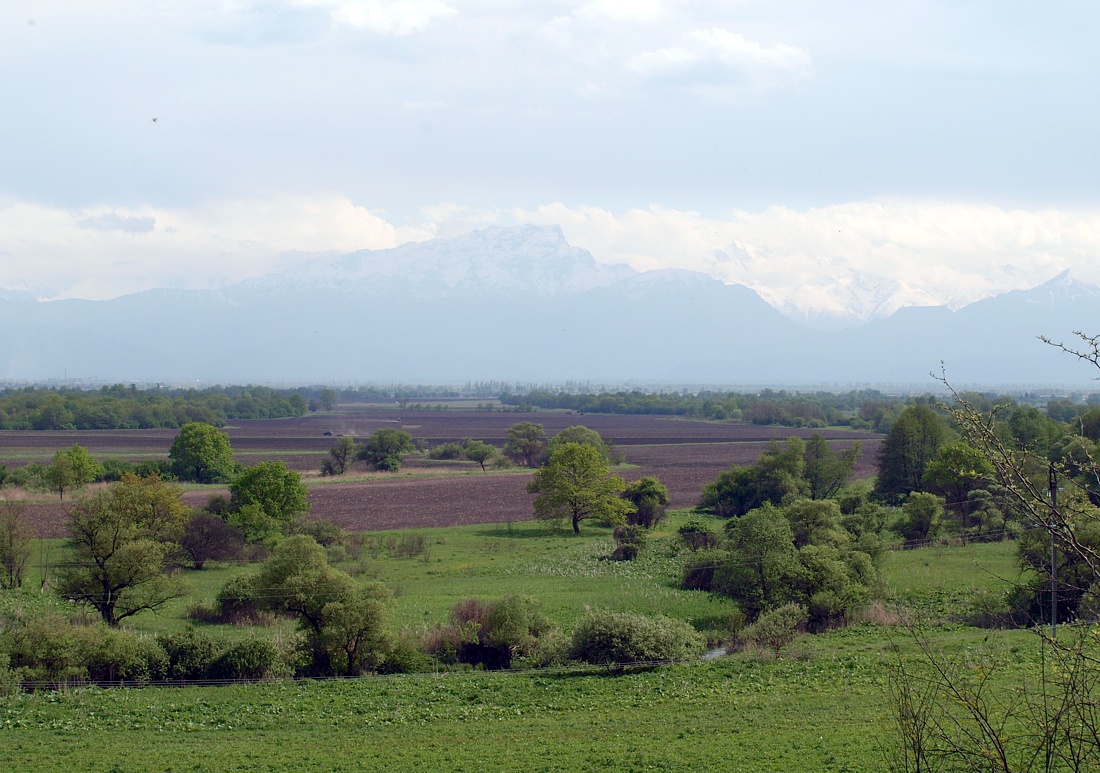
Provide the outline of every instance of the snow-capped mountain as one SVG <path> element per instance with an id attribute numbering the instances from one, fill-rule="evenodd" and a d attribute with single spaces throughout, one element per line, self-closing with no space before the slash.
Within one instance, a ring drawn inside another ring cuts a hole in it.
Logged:
<path id="1" fill-rule="evenodd" d="M 218 290 L 152 290 L 107 301 L 0 299 L 0 381 L 72 377 L 116 381 L 350 383 L 382 380 L 433 383 L 492 378 L 558 382 L 569 379 L 632 380 L 682 384 L 826 385 L 908 384 L 931 388 L 929 373 L 945 361 L 956 384 L 1089 383 L 1093 374 L 1036 337 L 1072 340 L 1072 331 L 1100 332 L 1100 289 L 1065 273 L 1038 287 L 989 298 L 955 309 L 900 283 L 837 273 L 832 283 L 802 282 L 822 299 L 820 304 L 787 302 L 783 314 L 746 285 L 725 283 L 706 273 L 674 269 L 639 272 L 627 267 L 601 265 L 587 251 L 570 246 L 558 228 L 526 227 L 493 229 L 384 250 L 308 258 L 292 271 Z M 868 322 L 840 325 L 842 311 Z"/>
<path id="2" fill-rule="evenodd" d="M 238 290 L 248 293 L 315 289 L 350 294 L 391 293 L 398 290 L 415 293 L 418 297 L 434 298 L 463 294 L 521 294 L 550 297 L 563 293 L 578 293 L 609 285 L 639 273 L 628 266 L 599 264 L 588 251 L 569 245 L 560 228 L 526 225 L 509 228 L 493 227 L 452 238 L 409 243 L 390 249 L 360 251 L 336 257 L 311 259 L 294 270 L 243 283 Z"/>

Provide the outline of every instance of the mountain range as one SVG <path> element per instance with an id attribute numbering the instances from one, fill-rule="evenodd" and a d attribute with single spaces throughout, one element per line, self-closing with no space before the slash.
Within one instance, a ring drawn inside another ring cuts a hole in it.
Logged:
<path id="1" fill-rule="evenodd" d="M 297 268 L 217 290 L 151 290 L 104 301 L 62 300 L 43 302 L 12 294 L 0 297 L 0 380 L 9 382 L 75 379 L 112 382 L 228 383 L 444 383 L 492 379 L 552 383 L 573 379 L 611 383 L 846 388 L 894 384 L 917 390 L 937 387 L 930 375 L 944 368 L 950 381 L 961 386 L 1018 387 L 1090 384 L 1096 369 L 1037 340 L 1040 335 L 1072 343 L 1074 330 L 1093 331 L 1100 314 L 1100 289 L 1065 273 L 1038 287 L 985 299 L 954 311 L 944 306 L 905 305 L 912 288 L 863 287 L 852 277 L 852 302 L 874 306 L 868 322 L 852 327 L 787 308 L 785 315 L 746 286 L 725 284 L 703 273 L 669 269 L 639 272 L 627 266 L 599 264 L 587 251 L 569 245 L 558 227 L 489 228 L 454 238 L 310 259 Z"/>

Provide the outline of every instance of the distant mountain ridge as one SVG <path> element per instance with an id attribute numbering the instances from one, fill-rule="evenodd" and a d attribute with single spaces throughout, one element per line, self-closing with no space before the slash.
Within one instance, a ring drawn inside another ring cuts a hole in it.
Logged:
<path id="1" fill-rule="evenodd" d="M 857 326 L 785 316 L 746 286 L 726 284 L 704 273 L 671 269 L 642 272 L 598 263 L 587 251 L 569 245 L 558 227 L 489 228 L 459 237 L 309 260 L 297 269 L 217 290 L 152 290 L 105 301 L 58 300 L 47 303 L 0 295 L 0 380 L 93 379 L 107 381 L 290 383 L 409 381 L 442 383 L 491 379 L 554 382 L 575 379 L 709 385 L 830 385 L 842 389 L 877 383 L 935 387 L 929 375 L 944 362 L 953 381 L 962 384 L 1089 384 L 1093 372 L 1036 340 L 1041 333 L 1058 340 L 1100 321 L 1100 289 L 1065 273 L 1036 288 L 986 299 L 954 311 L 944 306 L 909 306 Z M 868 303 L 886 303 L 897 288 L 852 287 Z"/>

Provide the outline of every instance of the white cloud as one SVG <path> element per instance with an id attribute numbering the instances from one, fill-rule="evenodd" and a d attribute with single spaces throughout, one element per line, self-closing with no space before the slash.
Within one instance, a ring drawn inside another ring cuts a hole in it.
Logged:
<path id="1" fill-rule="evenodd" d="M 660 17 L 663 9 L 661 0 L 595 0 L 586 4 L 577 10 L 576 15 L 581 18 L 605 18 L 617 21 L 650 22 Z"/>
<path id="2" fill-rule="evenodd" d="M 336 23 L 361 30 L 367 30 L 384 35 L 404 36 L 424 29 L 434 21 L 458 14 L 456 9 L 439 0 L 298 0 L 297 5 L 328 8 L 332 18 Z"/>
<path id="3" fill-rule="evenodd" d="M 290 267 L 309 259 L 309 254 L 378 249 L 493 225 L 528 223 L 560 225 L 571 243 L 586 248 L 602 263 L 626 263 L 640 270 L 680 267 L 752 287 L 775 305 L 796 313 L 828 312 L 866 317 L 893 311 L 899 304 L 947 303 L 955 307 L 1005 291 L 1034 287 L 1069 267 L 1082 279 L 1100 281 L 1100 207 L 1077 209 L 1007 209 L 990 204 L 924 199 L 881 198 L 800 210 L 777 206 L 757 211 L 736 210 L 720 216 L 660 206 L 620 210 L 552 203 L 532 208 L 492 209 L 443 204 L 422 208 L 417 224 L 398 225 L 338 194 L 211 201 L 191 208 L 86 208 L 69 210 L 11 201 L 0 204 L 0 289 L 28 289 L 44 297 L 109 297 L 152 287 L 216 287 Z"/>
<path id="4" fill-rule="evenodd" d="M 211 202 L 190 209 L 124 208 L 60 209 L 19 202 L 0 202 L 0 274 L 5 288 L 30 290 L 44 297 L 81 297 L 99 299 L 155 287 L 201 288 L 214 287 L 280 270 L 309 257 L 295 253 L 342 252 L 389 247 L 435 236 L 431 226 L 396 227 L 378 215 L 337 195 L 299 196 L 284 195 L 270 198 Z"/>
<path id="5" fill-rule="evenodd" d="M 760 91 L 804 80 L 812 76 L 813 66 L 811 56 L 802 49 L 782 43 L 766 46 L 722 28 L 689 31 L 678 44 L 639 54 L 627 62 L 627 69 L 650 80 L 696 88 L 715 95 L 742 90 Z"/>
<path id="6" fill-rule="evenodd" d="M 674 267 L 705 272 L 724 281 L 749 285 L 775 304 L 793 311 L 874 314 L 876 308 L 851 309 L 853 293 L 893 292 L 913 303 L 946 303 L 955 308 L 997 293 L 1034 287 L 1069 267 L 1083 279 L 1100 282 L 1100 209 L 1062 210 L 1004 209 L 990 204 L 886 198 L 801 210 L 775 206 L 758 212 L 734 211 L 723 217 L 708 217 L 695 212 L 658 207 L 613 212 L 597 207 L 572 207 L 557 203 L 530 210 L 509 210 L 499 214 L 503 222 L 559 223 L 572 243 L 589 249 L 600 262 L 625 262 L 640 270 Z"/>

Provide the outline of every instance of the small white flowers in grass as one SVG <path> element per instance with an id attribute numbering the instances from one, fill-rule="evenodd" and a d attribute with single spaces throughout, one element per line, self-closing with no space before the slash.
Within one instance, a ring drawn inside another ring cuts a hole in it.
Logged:
<path id="1" fill-rule="evenodd" d="M 678 577 L 682 568 L 680 559 L 670 557 L 660 544 L 654 544 L 642 551 L 636 559 L 629 561 L 612 561 L 610 557 L 614 549 L 614 541 L 601 538 L 576 545 L 571 549 L 543 558 L 517 562 L 502 569 L 508 575 L 545 575 L 575 577 L 612 577 L 646 579 L 662 579 Z"/>

